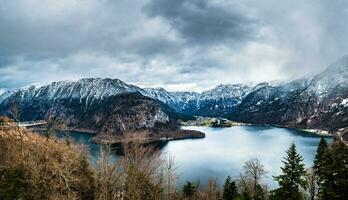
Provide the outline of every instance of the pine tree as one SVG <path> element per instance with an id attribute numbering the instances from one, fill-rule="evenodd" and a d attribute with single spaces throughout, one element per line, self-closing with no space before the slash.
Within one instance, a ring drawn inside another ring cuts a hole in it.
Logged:
<path id="1" fill-rule="evenodd" d="M 241 197 L 240 199 L 243 200 L 252 200 L 252 196 L 251 192 L 249 188 L 244 188 L 246 189 L 242 192 Z"/>
<path id="2" fill-rule="evenodd" d="M 314 162 L 313 168 L 316 176 L 318 187 L 318 194 L 320 195 L 322 194 L 324 189 L 323 186 L 325 174 L 325 169 L 324 164 L 325 154 L 327 154 L 328 148 L 328 146 L 326 140 L 322 137 L 319 144 L 317 149 L 317 153 L 315 157 Z"/>
<path id="3" fill-rule="evenodd" d="M 186 181 L 185 185 L 183 187 L 183 195 L 185 198 L 189 198 L 193 197 L 193 196 L 195 192 L 195 187 L 190 181 Z"/>
<path id="4" fill-rule="evenodd" d="M 232 200 L 236 199 L 236 198 L 238 195 L 238 193 L 236 185 L 234 181 L 232 181 L 230 176 L 228 176 L 224 184 L 223 189 L 223 200 Z"/>
<path id="5" fill-rule="evenodd" d="M 337 140 L 332 143 L 330 147 L 327 146 L 326 142 L 322 139 L 318 147 L 313 167 L 315 171 L 317 177 L 318 191 L 318 196 L 322 199 L 328 200 L 335 199 L 347 199 L 348 183 L 348 169 L 347 162 L 348 164 L 347 151 L 347 146 L 343 144 L 340 140 Z"/>
<path id="6" fill-rule="evenodd" d="M 306 178 L 305 180 L 306 173 L 305 166 L 303 163 L 303 159 L 301 155 L 297 153 L 295 144 L 293 142 L 290 147 L 287 151 L 287 155 L 283 161 L 284 167 L 281 167 L 283 174 L 282 174 L 273 178 L 278 182 L 280 187 L 273 191 L 271 191 L 272 199 L 276 199 L 293 200 L 302 199 L 302 195 L 299 188 L 306 188 Z M 280 195 L 282 196 L 276 198 L 273 196 L 277 196 Z"/>
<path id="7" fill-rule="evenodd" d="M 348 147 L 340 140 L 338 140 L 333 142 L 329 151 L 331 155 L 332 159 L 331 166 L 333 166 L 328 169 L 332 169 L 332 179 L 333 177 L 332 186 L 332 191 L 331 193 L 333 198 L 338 200 L 342 199 L 348 199 Z"/>
<path id="8" fill-rule="evenodd" d="M 318 191 L 318 196 L 322 198 L 329 199 L 331 199 L 333 187 L 332 166 L 332 156 L 330 152 L 329 151 L 327 143 L 324 138 L 321 138 L 320 142 L 317 149 L 317 153 L 315 157 L 314 162 L 313 168 L 315 173 L 317 177 Z"/>
<path id="9" fill-rule="evenodd" d="M 260 184 L 257 184 L 255 188 L 253 200 L 264 200 L 265 198 L 265 194 L 264 190 Z"/>

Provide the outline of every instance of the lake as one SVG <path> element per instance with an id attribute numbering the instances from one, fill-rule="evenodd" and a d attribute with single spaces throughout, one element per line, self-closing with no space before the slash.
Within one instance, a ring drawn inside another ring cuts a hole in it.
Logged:
<path id="1" fill-rule="evenodd" d="M 309 167 L 312 165 L 317 146 L 320 140 L 320 136 L 310 133 L 294 129 L 281 128 L 269 126 L 234 126 L 236 127 L 224 128 L 196 127 L 183 127 L 187 129 L 202 131 L 206 134 L 206 138 L 202 139 L 191 139 L 172 141 L 168 142 L 162 147 L 161 151 L 173 157 L 176 165 L 179 176 L 178 184 L 182 184 L 187 180 L 194 181 L 198 179 L 203 185 L 210 177 L 216 177 L 221 185 L 229 174 L 234 179 L 238 178 L 243 166 L 244 162 L 253 157 L 259 158 L 268 172 L 268 177 L 263 179 L 264 183 L 268 184 L 269 188 L 273 188 L 277 186 L 272 177 L 281 173 L 280 166 L 282 166 L 281 160 L 286 154 L 285 152 L 293 141 L 296 144 L 298 152 L 303 156 L 305 165 Z M 87 134 L 72 132 L 71 135 L 75 142 L 86 144 L 89 149 L 94 163 L 97 159 L 98 155 L 98 145 L 88 142 L 94 136 Z M 326 139 L 330 141 L 331 137 Z"/>

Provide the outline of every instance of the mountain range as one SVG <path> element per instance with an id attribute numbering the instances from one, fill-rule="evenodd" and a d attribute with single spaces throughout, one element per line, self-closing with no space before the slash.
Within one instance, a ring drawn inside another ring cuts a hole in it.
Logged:
<path id="1" fill-rule="evenodd" d="M 85 78 L 77 81 L 64 81 L 56 82 L 40 87 L 31 86 L 24 88 L 8 91 L 0 95 L 0 114 L 9 115 L 9 106 L 15 102 L 21 109 L 21 120 L 31 120 L 47 118 L 64 118 L 68 120 L 68 125 L 75 128 L 92 130 L 96 132 L 115 132 L 119 133 L 127 131 L 148 130 L 162 129 L 166 126 L 176 130 L 180 129 L 177 122 L 180 119 L 188 119 L 194 116 L 222 117 L 237 121 L 248 123 L 277 125 L 301 128 L 320 129 L 332 132 L 340 131 L 347 138 L 348 116 L 348 55 L 329 66 L 321 73 L 310 79 L 301 79 L 280 83 L 262 83 L 254 85 L 236 84 L 219 85 L 212 89 L 201 92 L 169 92 L 162 88 L 142 88 L 128 84 L 118 79 Z"/>

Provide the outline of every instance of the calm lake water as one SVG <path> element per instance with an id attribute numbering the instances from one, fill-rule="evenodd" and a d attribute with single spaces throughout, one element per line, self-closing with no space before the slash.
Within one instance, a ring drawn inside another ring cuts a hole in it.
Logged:
<path id="1" fill-rule="evenodd" d="M 203 185 L 210 177 L 216 177 L 221 185 L 229 174 L 233 178 L 237 178 L 242 169 L 244 162 L 253 157 L 259 158 L 268 172 L 268 177 L 263 179 L 263 182 L 267 184 L 271 189 L 277 186 L 272 177 L 281 173 L 280 166 L 282 166 L 281 159 L 285 156 L 285 152 L 293 141 L 296 144 L 298 152 L 303 156 L 305 165 L 311 167 L 315 155 L 317 146 L 320 140 L 319 136 L 309 133 L 293 129 L 280 128 L 269 126 L 235 126 L 237 127 L 225 128 L 195 127 L 185 127 L 185 129 L 189 129 L 201 131 L 206 134 L 206 138 L 202 139 L 192 139 L 173 141 L 166 143 L 161 150 L 163 152 L 173 157 L 176 165 L 179 176 L 178 181 L 180 185 L 187 180 L 196 181 L 198 178 Z M 76 142 L 86 144 L 90 151 L 93 161 L 96 161 L 98 156 L 98 145 L 88 142 L 93 136 L 91 135 L 73 132 L 71 136 Z"/>

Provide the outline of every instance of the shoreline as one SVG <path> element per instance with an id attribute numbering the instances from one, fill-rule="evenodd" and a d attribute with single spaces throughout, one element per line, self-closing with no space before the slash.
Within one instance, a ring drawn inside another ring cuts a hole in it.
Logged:
<path id="1" fill-rule="evenodd" d="M 313 129 L 315 128 L 308 129 L 294 126 L 286 125 L 280 125 L 276 124 L 274 125 L 270 124 L 266 124 L 248 123 L 238 122 L 234 122 L 234 125 L 228 126 L 214 127 L 214 126 L 198 124 L 196 125 L 182 125 L 182 127 L 188 127 L 193 126 L 200 127 L 219 128 L 229 128 L 237 126 L 268 126 L 282 128 L 292 129 L 308 133 L 313 134 L 318 136 L 327 137 L 334 137 L 335 135 L 335 134 L 339 136 L 339 131 L 330 133 L 329 131 L 321 129 Z M 343 140 L 342 137 L 341 139 Z"/>
<path id="2" fill-rule="evenodd" d="M 312 129 L 314 128 L 309 129 L 292 126 L 282 125 L 269 125 L 272 126 L 281 128 L 285 128 L 298 130 L 304 132 L 313 134 L 318 136 L 327 137 L 334 137 L 334 135 L 332 134 L 330 134 L 330 132 L 326 130 L 320 129 Z"/>
<path id="3" fill-rule="evenodd" d="M 195 130 L 185 129 L 191 127 L 198 127 L 221 128 L 229 128 L 237 126 L 265 126 L 276 127 L 280 128 L 293 129 L 305 133 L 323 137 L 333 137 L 336 135 L 343 141 L 347 144 L 341 135 L 339 131 L 334 133 L 330 133 L 329 131 L 320 129 L 307 129 L 293 126 L 281 125 L 262 124 L 242 123 L 236 122 L 233 126 L 223 127 L 216 127 L 205 125 L 182 125 L 180 130 L 171 131 L 171 133 L 165 131 L 158 133 L 154 133 L 150 131 L 137 131 L 129 134 L 139 137 L 127 140 L 123 137 L 115 135 L 107 136 L 104 134 L 98 134 L 98 132 L 94 130 L 89 129 L 73 128 L 69 128 L 63 131 L 68 131 L 77 132 L 81 133 L 94 135 L 94 137 L 89 141 L 96 144 L 120 144 L 126 142 L 132 142 L 132 140 L 137 140 L 144 144 L 154 143 L 161 142 L 166 142 L 178 140 L 193 139 L 201 139 L 205 138 L 205 133 Z M 44 130 L 44 128 L 34 128 L 30 130 Z"/>
<path id="4" fill-rule="evenodd" d="M 88 134 L 97 135 L 97 131 L 89 129 L 85 129 L 73 128 L 68 128 L 66 129 L 62 129 L 61 131 L 75 132 L 84 133 Z M 36 131 L 42 131 L 47 129 L 45 128 L 28 128 L 29 130 Z"/>
<path id="5" fill-rule="evenodd" d="M 178 140 L 191 139 L 200 139 L 205 138 L 205 133 L 199 131 L 193 130 L 182 129 L 176 130 L 163 130 L 160 132 L 153 132 L 150 130 L 146 130 L 124 133 L 121 134 L 128 136 L 128 138 L 121 135 L 100 133 L 98 135 L 98 131 L 93 130 L 89 129 L 75 128 L 68 128 L 60 131 L 72 132 L 76 132 L 84 134 L 89 134 L 95 136 L 89 141 L 96 144 L 120 144 L 126 142 L 130 142 L 136 140 L 140 141 L 145 144 L 158 142 L 162 142 Z M 35 131 L 39 131 L 38 132 L 46 130 L 45 128 L 41 127 L 37 127 L 35 128 L 31 128 L 28 130 Z"/>
<path id="6" fill-rule="evenodd" d="M 168 134 L 168 132 L 164 133 L 157 133 L 156 136 L 151 135 L 154 133 L 144 132 L 137 132 L 129 133 L 131 137 L 125 137 L 114 135 L 97 135 L 91 139 L 91 142 L 97 144 L 106 144 L 119 145 L 119 144 L 137 141 L 143 144 L 147 144 L 161 142 L 165 142 L 178 140 L 193 139 L 201 139 L 205 138 L 205 133 L 199 131 L 193 130 L 184 130 L 180 129 L 172 132 Z"/>

